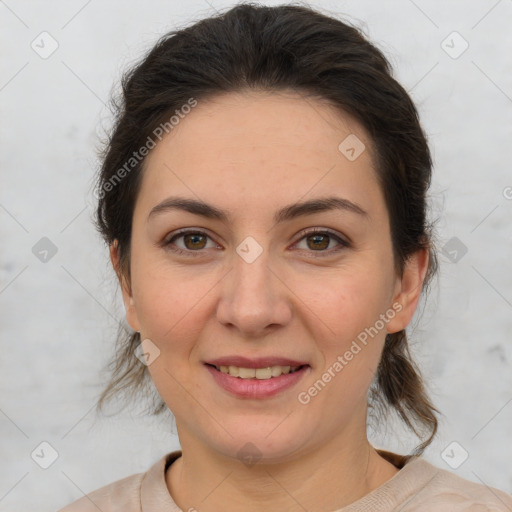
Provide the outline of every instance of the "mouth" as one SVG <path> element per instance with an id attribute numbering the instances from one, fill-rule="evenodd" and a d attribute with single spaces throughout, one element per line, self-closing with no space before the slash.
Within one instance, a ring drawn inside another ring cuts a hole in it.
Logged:
<path id="1" fill-rule="evenodd" d="M 296 385 L 301 380 L 312 370 L 310 365 L 305 363 L 283 364 L 268 364 L 264 367 L 259 361 L 251 361 L 249 366 L 246 361 L 243 366 L 232 364 L 223 364 L 205 363 L 204 366 L 213 378 L 213 380 L 220 388 L 236 398 L 249 399 L 261 399 L 273 397 Z M 289 362 L 281 360 L 280 362 Z"/>
<path id="2" fill-rule="evenodd" d="M 224 374 L 241 379 L 247 379 L 266 380 L 278 378 L 282 375 L 286 375 L 294 373 L 310 365 L 305 364 L 296 366 L 284 365 L 276 365 L 257 368 L 251 368 L 232 365 L 215 365 L 208 363 L 205 364 Z"/>

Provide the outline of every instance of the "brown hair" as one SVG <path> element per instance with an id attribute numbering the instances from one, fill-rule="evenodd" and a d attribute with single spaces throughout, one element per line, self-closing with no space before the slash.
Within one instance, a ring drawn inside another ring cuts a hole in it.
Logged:
<path id="1" fill-rule="evenodd" d="M 102 165 L 97 184 L 99 200 L 96 215 L 97 227 L 107 244 L 117 243 L 120 257 L 119 277 L 130 278 L 130 243 L 133 211 L 141 180 L 144 158 L 126 167 L 133 154 L 153 137 L 157 127 L 193 98 L 200 101 L 219 94 L 251 89 L 274 91 L 290 89 L 325 100 L 357 119 L 365 128 L 373 141 L 378 177 L 388 209 L 396 270 L 401 273 L 408 257 L 418 250 L 429 250 L 430 259 L 424 289 L 436 271 L 437 262 L 432 243 L 431 229 L 426 220 L 426 193 L 430 184 L 432 163 L 425 135 L 420 125 L 416 108 L 404 88 L 393 78 L 390 66 L 383 54 L 354 27 L 306 7 L 286 5 L 268 7 L 241 3 L 224 13 L 200 21 L 189 27 L 165 34 L 141 61 L 123 76 L 121 97 L 115 102 L 115 123 L 102 154 Z M 408 427 L 423 441 L 415 451 L 419 454 L 431 442 L 437 430 L 436 410 L 426 392 L 421 376 L 410 355 L 405 331 L 387 335 L 381 360 L 370 398 L 371 404 L 396 411 Z M 106 401 L 119 393 L 133 394 L 148 384 L 148 370 L 133 354 L 141 341 L 139 333 L 130 333 L 121 325 L 118 336 L 118 350 L 111 364 L 112 378 L 98 401 L 100 410 Z M 158 396 L 154 413 L 164 411 L 165 405 Z M 124 167 L 122 179 L 112 182 Z"/>

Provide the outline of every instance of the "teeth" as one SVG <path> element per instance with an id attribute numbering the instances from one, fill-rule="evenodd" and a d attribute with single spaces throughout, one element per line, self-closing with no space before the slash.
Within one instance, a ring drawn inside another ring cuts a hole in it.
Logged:
<path id="1" fill-rule="evenodd" d="M 272 370 L 271 366 L 266 368 L 262 368 L 256 369 L 255 374 L 256 378 L 261 380 L 270 379 L 272 376 Z"/>
<path id="2" fill-rule="evenodd" d="M 238 377 L 244 379 L 254 379 L 265 380 L 296 371 L 300 367 L 280 366 L 276 366 L 261 368 L 245 368 L 229 365 L 231 366 L 225 366 L 215 367 L 223 373 L 224 373 L 234 377 Z"/>
<path id="3" fill-rule="evenodd" d="M 245 368 L 238 368 L 238 377 L 244 379 L 254 378 L 256 374 L 256 370 L 255 369 Z"/>

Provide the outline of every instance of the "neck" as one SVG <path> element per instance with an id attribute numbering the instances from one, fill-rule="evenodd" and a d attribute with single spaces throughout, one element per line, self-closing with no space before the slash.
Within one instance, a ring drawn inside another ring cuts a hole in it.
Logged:
<path id="1" fill-rule="evenodd" d="M 265 510 L 282 512 L 301 510 L 315 511 L 336 510 L 356 501 L 364 496 L 396 474 L 397 468 L 380 456 L 369 443 L 366 437 L 344 444 L 341 438 L 302 454 L 294 460 L 272 464 L 259 463 L 248 466 L 237 460 L 220 454 L 189 436 L 180 433 L 182 456 L 171 465 L 166 475 L 167 487 L 176 504 L 183 510 L 191 510 L 232 512 L 242 510 L 249 512 Z"/>

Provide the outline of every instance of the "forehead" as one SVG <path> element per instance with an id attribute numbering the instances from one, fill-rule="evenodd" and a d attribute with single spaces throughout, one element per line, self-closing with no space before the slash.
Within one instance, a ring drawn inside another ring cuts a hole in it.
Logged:
<path id="1" fill-rule="evenodd" d="M 151 151 L 145 161 L 142 185 L 139 194 L 144 207 L 149 208 L 173 192 L 202 199 L 214 197 L 226 204 L 242 206 L 247 201 L 265 204 L 276 201 L 291 202 L 310 192 L 320 194 L 331 193 L 334 189 L 356 201 L 361 200 L 361 195 L 377 195 L 378 189 L 371 153 L 371 141 L 362 126 L 349 115 L 344 115 L 326 102 L 291 92 L 252 92 L 225 94 L 197 104 Z M 352 160 L 344 153 L 346 140 L 360 155 Z"/>

